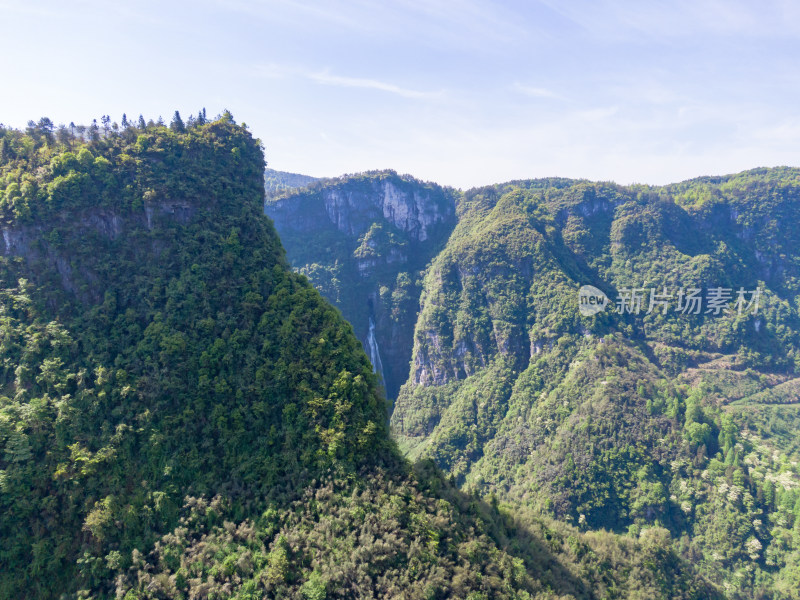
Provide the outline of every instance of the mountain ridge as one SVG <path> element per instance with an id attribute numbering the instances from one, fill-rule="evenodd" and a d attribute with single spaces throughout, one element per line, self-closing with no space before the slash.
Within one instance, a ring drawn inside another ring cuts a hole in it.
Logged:
<path id="1" fill-rule="evenodd" d="M 769 589 L 789 590 L 796 573 L 798 511 L 797 487 L 800 483 L 795 447 L 786 433 L 774 459 L 764 459 L 774 435 L 796 423 L 790 405 L 762 404 L 774 395 L 791 396 L 798 362 L 800 319 L 796 299 L 800 272 L 800 240 L 791 225 L 800 217 L 800 169 L 785 167 L 694 179 L 667 186 L 631 186 L 556 178 L 518 181 L 472 189 L 455 195 L 457 221 L 445 244 L 421 272 L 413 348 L 397 360 L 410 361 L 409 376 L 395 397 L 391 430 L 410 458 L 431 458 L 465 489 L 494 494 L 516 506 L 528 507 L 591 529 L 602 527 L 631 534 L 651 525 L 663 525 L 679 540 L 685 556 L 699 557 L 703 572 L 747 599 Z M 721 310 L 689 314 L 676 313 L 678 291 L 701 287 L 704 302 L 710 289 L 729 289 L 729 310 L 740 287 L 751 297 L 759 289 L 760 311 Z M 641 314 L 617 314 L 614 298 L 630 287 L 670 294 L 668 311 L 646 311 L 648 295 Z M 578 288 L 590 283 L 611 296 L 613 308 L 591 317 L 581 317 L 577 304 Z M 302 264 L 353 260 L 346 255 L 333 252 L 302 255 Z M 772 485 L 782 471 L 785 483 Z M 297 266 L 291 244 L 288 258 Z M 729 406 L 728 396 L 743 399 Z"/>
<path id="2" fill-rule="evenodd" d="M 666 598 L 721 597 L 717 589 L 674 553 L 657 527 L 636 540 L 607 535 L 589 535 L 533 514 L 518 514 L 455 489 L 430 461 L 407 464 L 388 435 L 387 406 L 378 381 L 353 330 L 303 276 L 292 272 L 272 223 L 265 215 L 262 146 L 228 113 L 209 123 L 202 113 L 184 125 L 177 114 L 169 128 L 154 124 L 126 127 L 99 137 L 54 139 L 45 119 L 25 132 L 0 127 L 0 348 L 0 597 L 124 599 L 187 598 L 487 598 L 595 598 L 612 589 L 625 596 Z"/>

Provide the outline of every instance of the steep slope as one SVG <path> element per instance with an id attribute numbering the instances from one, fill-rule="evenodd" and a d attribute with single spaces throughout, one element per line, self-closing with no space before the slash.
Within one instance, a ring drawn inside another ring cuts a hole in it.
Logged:
<path id="1" fill-rule="evenodd" d="M 453 191 L 387 171 L 319 181 L 302 190 L 291 192 L 267 201 L 266 212 L 273 220 L 293 266 L 308 277 L 327 299 L 336 305 L 351 324 L 383 381 L 389 398 L 394 398 L 408 376 L 422 271 L 441 248 L 455 224 L 455 195 Z"/>
<path id="2" fill-rule="evenodd" d="M 725 406 L 733 393 L 757 399 L 776 392 L 786 398 L 794 394 L 800 334 L 797 306 L 800 238 L 794 225 L 800 216 L 800 171 L 782 169 L 752 171 L 724 178 L 710 178 L 664 188 L 632 187 L 559 180 L 522 182 L 467 192 L 459 207 L 459 225 L 425 277 L 410 376 L 396 402 L 391 425 L 401 444 L 413 456 L 430 457 L 462 482 L 583 525 L 633 531 L 652 523 L 664 524 L 679 538 L 688 556 L 702 557 L 705 570 L 748 597 L 762 586 L 791 589 L 797 578 L 800 505 L 797 492 L 800 472 L 786 453 L 764 461 L 768 431 L 756 436 L 748 414 Z M 704 297 L 718 286 L 729 290 L 728 312 L 702 308 L 699 315 L 677 312 L 678 289 L 700 288 Z M 577 289 L 588 283 L 597 286 L 611 298 L 612 307 L 591 317 L 579 314 Z M 612 305 L 629 289 L 643 290 L 641 314 L 618 313 Z M 735 308 L 738 289 L 762 291 L 759 311 Z M 651 290 L 672 295 L 666 308 L 659 303 L 648 313 Z"/>
<path id="3" fill-rule="evenodd" d="M 798 220 L 798 170 L 758 169 L 728 177 L 704 178 L 661 188 L 554 179 L 516 182 L 455 194 L 458 223 L 410 298 L 407 317 L 419 310 L 412 343 L 391 344 L 398 351 L 391 361 L 411 365 L 407 381 L 398 393 L 392 416 L 393 433 L 410 458 L 432 458 L 464 488 L 495 494 L 514 505 L 568 521 L 584 529 L 607 528 L 636 535 L 644 528 L 664 524 L 675 539 L 675 547 L 736 594 L 746 597 L 797 590 L 800 530 L 796 433 L 800 336 L 797 299 L 800 238 L 792 224 Z M 358 288 L 362 281 L 350 253 L 375 217 L 360 218 L 349 243 L 327 242 L 335 224 L 376 209 L 385 194 L 374 185 L 340 203 L 337 199 L 346 181 L 285 197 L 275 215 L 291 259 L 352 320 L 369 350 L 363 297 L 376 298 L 373 283 L 357 297 L 342 297 L 343 291 Z M 611 306 L 593 316 L 580 316 L 577 289 L 591 283 L 609 296 Z M 724 309 L 677 310 L 694 287 L 706 303 L 713 288 L 729 296 Z M 370 243 L 369 265 L 391 262 L 394 250 L 390 243 Z M 637 290 L 643 309 L 616 314 L 617 302 L 630 289 Z M 747 306 L 759 288 L 759 311 Z M 743 290 L 741 310 L 734 304 Z"/>
<path id="4" fill-rule="evenodd" d="M 0 127 L 0 249 L 0 598 L 447 598 L 591 598 L 604 596 L 670 598 L 720 597 L 670 550 L 657 527 L 638 540 L 586 535 L 532 515 L 516 517 L 455 490 L 427 463 L 410 472 L 387 437 L 386 406 L 375 375 L 351 329 L 302 276 L 291 273 L 271 222 L 263 216 L 263 155 L 258 143 L 227 114 L 210 124 L 199 118 L 192 126 L 125 128 L 121 132 L 56 142 L 47 127 L 32 127 L 25 133 Z"/>
<path id="5" fill-rule="evenodd" d="M 226 119 L 185 132 L 135 131 L 75 151 L 49 152 L 10 132 L 4 138 L 4 153 L 13 159 L 4 165 L 2 295 L 4 320 L 3 439 L 12 450 L 3 467 L 3 548 L 13 565 L 29 565 L 27 582 L 18 570 L 4 570 L 4 587 L 51 585 L 62 578 L 42 575 L 60 573 L 73 580 L 75 553 L 128 552 L 173 520 L 186 493 L 270 494 L 302 484 L 314 471 L 342 461 L 357 464 L 384 446 L 385 405 L 376 391 L 376 381 L 348 328 L 302 279 L 290 274 L 275 232 L 261 215 L 263 158 L 258 143 Z"/>

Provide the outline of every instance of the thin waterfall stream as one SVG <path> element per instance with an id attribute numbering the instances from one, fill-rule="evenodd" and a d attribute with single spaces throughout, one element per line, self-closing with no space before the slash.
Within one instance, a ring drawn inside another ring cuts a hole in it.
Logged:
<path id="1" fill-rule="evenodd" d="M 369 329 L 368 342 L 370 354 L 370 359 L 372 363 L 374 372 L 378 374 L 382 383 L 384 382 L 383 368 L 379 349 L 379 345 L 375 336 L 375 324 L 373 318 L 369 317 Z"/>

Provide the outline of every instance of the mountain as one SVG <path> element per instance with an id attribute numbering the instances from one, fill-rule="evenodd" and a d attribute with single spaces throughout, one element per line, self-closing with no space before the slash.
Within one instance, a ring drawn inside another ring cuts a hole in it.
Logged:
<path id="1" fill-rule="evenodd" d="M 655 525 L 670 531 L 672 547 L 735 598 L 777 597 L 797 598 L 800 581 L 800 476 L 798 465 L 800 310 L 800 240 L 795 224 L 800 217 L 800 169 L 776 168 L 698 179 L 664 187 L 630 186 L 562 179 L 520 181 L 455 193 L 457 224 L 423 275 L 411 352 L 398 357 L 398 364 L 411 364 L 408 377 L 395 398 L 391 427 L 396 440 L 411 459 L 432 459 L 464 490 L 497 496 L 509 505 L 571 523 L 583 530 L 609 530 L 632 537 Z M 610 301 L 605 310 L 584 316 L 579 309 L 579 288 L 589 284 Z M 287 244 L 291 264 L 334 264 L 351 259 L 335 250 L 299 255 Z M 340 299 L 328 295 L 350 319 Z M 358 280 L 343 279 L 342 289 Z"/>
<path id="2" fill-rule="evenodd" d="M 279 171 L 267 167 L 264 172 L 265 190 L 268 197 L 276 196 L 284 192 L 307 186 L 317 180 L 317 178 L 305 175 Z"/>
<path id="3" fill-rule="evenodd" d="M 721 598 L 721 594 L 670 548 L 667 530 L 651 526 L 636 539 L 605 533 L 583 534 L 573 527 L 458 491 L 431 462 L 405 463 L 388 434 L 387 407 L 379 381 L 352 329 L 302 276 L 291 271 L 271 221 L 264 216 L 263 155 L 259 143 L 227 113 L 210 123 L 201 115 L 185 126 L 177 114 L 170 128 L 153 124 L 89 134 L 86 140 L 54 135 L 45 118 L 24 132 L 0 127 L 0 463 L 0 598 L 123 598 L 512 598 Z"/>
<path id="4" fill-rule="evenodd" d="M 455 225 L 455 191 L 388 171 L 383 171 L 320 181 L 304 188 L 267 201 L 265 211 L 274 221 L 294 268 L 306 275 L 319 291 L 340 309 L 369 354 L 390 398 L 396 397 L 400 387 L 407 380 L 423 272 L 429 261 L 440 251 Z"/>

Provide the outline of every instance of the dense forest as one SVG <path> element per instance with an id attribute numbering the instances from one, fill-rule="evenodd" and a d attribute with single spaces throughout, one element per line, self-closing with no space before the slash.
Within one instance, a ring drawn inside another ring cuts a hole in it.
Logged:
<path id="1" fill-rule="evenodd" d="M 402 328 L 414 329 L 411 350 L 397 358 L 409 373 L 401 387 L 386 388 L 393 403 L 391 426 L 395 439 L 410 460 L 431 459 L 465 492 L 493 498 L 517 511 L 567 523 L 581 531 L 610 531 L 632 540 L 658 527 L 675 553 L 689 561 L 732 598 L 800 598 L 800 477 L 798 443 L 800 383 L 800 254 L 800 169 L 775 168 L 697 179 L 669 186 L 628 186 L 567 179 L 527 180 L 452 193 L 457 222 L 423 268 L 395 261 L 393 270 L 416 284 L 403 289 L 389 282 L 344 275 L 359 261 L 359 249 L 372 238 L 371 251 L 380 260 L 392 255 L 392 245 L 371 235 L 372 228 L 381 226 L 385 241 L 404 232 L 381 215 L 347 231 L 332 216 L 332 199 L 348 195 L 392 174 L 369 173 L 290 192 L 266 205 L 284 241 L 290 262 L 350 318 L 362 323 L 368 313 L 395 315 Z M 582 285 L 594 285 L 610 298 L 610 306 L 596 315 L 581 315 L 577 295 Z M 383 357 L 392 344 L 390 322 L 378 322 Z M 300 249 L 300 239 L 336 230 L 342 244 L 328 237 Z M 303 222 L 292 218 L 294 207 L 315 205 Z M 641 311 L 620 299 L 639 289 Z M 372 285 L 357 297 L 339 294 L 354 285 Z M 699 299 L 696 311 L 685 301 L 693 292 Z M 385 197 L 364 202 L 386 205 L 385 191 L 373 188 Z M 395 300 L 402 297 L 407 307 L 398 312 Z"/>
<path id="2" fill-rule="evenodd" d="M 721 598 L 723 594 L 676 551 L 664 526 L 643 526 L 637 536 L 591 531 L 457 487 L 430 459 L 407 463 L 389 436 L 388 407 L 380 382 L 351 327 L 302 275 L 291 271 L 273 224 L 264 214 L 264 154 L 260 143 L 227 112 L 211 120 L 202 112 L 184 121 L 177 112 L 170 123 L 103 119 L 89 127 L 55 127 L 47 118 L 31 123 L 25 132 L 0 126 L 0 570 L 0 598 L 239 598 L 467 598 L 474 600 L 493 598 Z"/>

